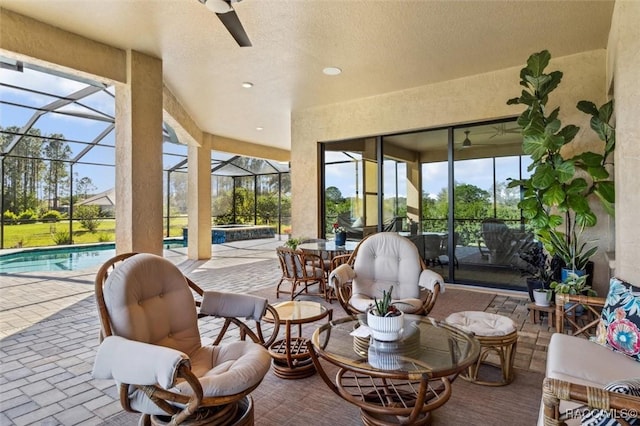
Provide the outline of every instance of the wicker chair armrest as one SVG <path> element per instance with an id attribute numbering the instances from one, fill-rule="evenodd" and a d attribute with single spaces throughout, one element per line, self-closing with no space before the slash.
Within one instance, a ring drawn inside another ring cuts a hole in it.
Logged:
<path id="1" fill-rule="evenodd" d="M 140 385 L 159 385 L 166 389 L 173 387 L 181 365 L 189 366 L 190 362 L 188 355 L 175 349 L 131 340 L 118 336 L 107 336 L 99 347 L 95 359 L 92 376 L 97 379 L 113 379 L 120 383 Z"/>
<path id="2" fill-rule="evenodd" d="M 264 315 L 268 302 L 266 298 L 245 294 L 225 292 L 212 291 L 206 290 L 203 295 L 200 310 L 202 314 L 227 318 L 228 317 L 244 317 L 249 320 L 259 321 Z"/>
<path id="3" fill-rule="evenodd" d="M 587 408 L 581 408 L 575 411 L 564 413 L 560 412 L 560 401 L 572 401 L 582 403 L 591 409 L 600 409 L 608 411 L 616 415 L 627 414 L 638 416 L 640 412 L 640 397 L 608 391 L 601 388 L 581 385 L 557 379 L 549 378 L 545 378 L 543 384 L 543 395 L 542 397 L 544 421 L 545 426 L 565 424 L 563 420 L 581 415 Z"/>
<path id="4" fill-rule="evenodd" d="M 420 299 L 423 303 L 420 314 L 423 315 L 428 315 L 433 308 L 440 292 L 441 292 L 441 287 L 439 283 L 435 283 L 432 290 L 424 287 L 420 287 Z"/>
<path id="5" fill-rule="evenodd" d="M 335 256 L 331 259 L 330 268 L 332 271 L 342 264 L 348 264 L 353 265 L 353 260 L 351 254 L 343 254 L 341 255 L 337 255 Z"/>

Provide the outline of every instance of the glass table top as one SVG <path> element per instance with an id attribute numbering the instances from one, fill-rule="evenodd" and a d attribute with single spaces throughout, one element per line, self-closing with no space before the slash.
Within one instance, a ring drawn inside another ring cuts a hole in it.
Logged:
<path id="1" fill-rule="evenodd" d="M 388 371 L 427 374 L 431 377 L 435 378 L 457 373 L 477 360 L 481 345 L 473 336 L 456 328 L 427 317 L 406 314 L 404 326 L 400 340 L 387 342 L 352 335 L 355 329 L 367 324 L 365 314 L 355 317 L 340 318 L 318 328 L 312 336 L 312 342 L 316 350 L 321 356 L 338 365 L 347 368 L 373 372 L 378 371 Z"/>
<path id="2" fill-rule="evenodd" d="M 281 321 L 302 322 L 311 322 L 327 315 L 327 308 L 318 302 L 306 301 L 286 301 L 273 305 Z M 267 311 L 264 319 L 268 321 L 273 320 L 271 314 Z"/>

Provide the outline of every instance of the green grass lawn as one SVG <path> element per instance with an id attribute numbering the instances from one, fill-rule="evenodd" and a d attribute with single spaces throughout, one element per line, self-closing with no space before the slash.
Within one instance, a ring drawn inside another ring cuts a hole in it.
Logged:
<path id="1" fill-rule="evenodd" d="M 29 247 L 39 247 L 56 245 L 54 234 L 65 231 L 69 233 L 69 220 L 63 220 L 53 223 L 45 223 L 39 222 L 31 224 L 7 225 L 4 226 L 4 248 Z M 115 241 L 115 219 L 102 219 L 96 231 L 92 233 L 87 231 L 81 226 L 79 222 L 74 222 L 73 239 L 74 244 L 78 244 L 102 242 L 111 242 Z M 182 228 L 187 225 L 187 216 L 183 217 L 171 217 L 170 237 L 182 237 Z M 163 236 L 166 232 L 166 220 L 164 223 Z"/>

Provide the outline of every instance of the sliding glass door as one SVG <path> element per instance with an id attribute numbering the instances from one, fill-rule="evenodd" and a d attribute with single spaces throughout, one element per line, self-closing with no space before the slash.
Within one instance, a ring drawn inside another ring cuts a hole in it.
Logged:
<path id="1" fill-rule="evenodd" d="M 523 156 L 520 130 L 515 119 L 384 136 L 373 138 L 322 144 L 324 201 L 323 205 L 324 229 L 326 233 L 340 216 L 340 226 L 347 225 L 351 231 L 350 238 L 357 239 L 368 233 L 382 230 L 399 232 L 414 242 L 428 267 L 443 275 L 447 281 L 516 289 L 527 288 L 517 266 L 521 263 L 520 256 L 534 237 L 526 229 L 517 205 L 520 199 L 520 189 L 508 187 L 509 179 L 519 179 L 527 176 L 528 156 Z"/>

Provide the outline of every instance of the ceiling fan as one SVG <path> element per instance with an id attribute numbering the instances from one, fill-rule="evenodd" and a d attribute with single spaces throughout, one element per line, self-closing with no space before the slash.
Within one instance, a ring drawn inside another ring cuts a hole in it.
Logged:
<path id="1" fill-rule="evenodd" d="M 209 9 L 216 13 L 216 14 L 226 28 L 236 41 L 241 47 L 250 47 L 252 45 L 235 11 L 231 4 L 243 1 L 241 0 L 198 0 Z"/>
<path id="2" fill-rule="evenodd" d="M 473 147 L 488 145 L 492 145 L 491 144 L 483 143 L 472 143 L 472 142 L 469 137 L 470 131 L 465 129 L 464 134 L 465 132 L 465 137 L 460 146 L 458 149 L 467 149 Z"/>
<path id="3" fill-rule="evenodd" d="M 464 133 L 465 133 L 465 137 L 461 144 L 460 144 L 458 149 L 466 149 L 471 147 L 472 145 L 472 143 L 469 137 L 470 132 L 469 130 L 465 130 Z"/>

